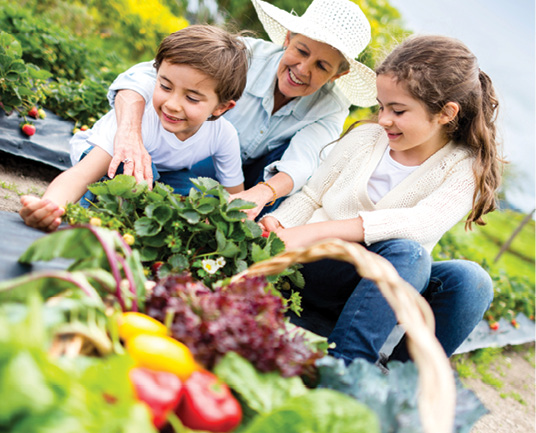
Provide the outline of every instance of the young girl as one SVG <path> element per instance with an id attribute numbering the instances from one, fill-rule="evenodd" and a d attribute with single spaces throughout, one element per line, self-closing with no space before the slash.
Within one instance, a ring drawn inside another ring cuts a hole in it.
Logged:
<path id="1" fill-rule="evenodd" d="M 279 208 L 260 222 L 265 229 L 276 232 L 290 248 L 304 246 L 325 238 L 334 238 L 362 243 L 370 250 L 388 259 L 403 277 L 429 300 L 436 319 L 436 334 L 449 357 L 481 319 L 492 300 L 493 292 L 489 276 L 475 263 L 463 261 L 438 262 L 431 265 L 430 252 L 445 232 L 468 214 L 466 226 L 471 227 L 471 223 L 484 224 L 481 216 L 495 209 L 495 192 L 499 185 L 501 168 L 494 121 L 498 104 L 490 78 L 479 69 L 477 60 L 467 47 L 457 40 L 441 36 L 415 36 L 409 38 L 396 48 L 376 70 L 379 109 L 378 124 L 366 123 L 350 129 L 338 142 L 316 172 L 300 192 L 286 199 Z M 396 323 L 395 315 L 375 285 L 359 276 L 352 265 L 332 260 L 323 260 L 303 267 L 306 284 L 302 292 L 304 313 L 293 322 L 324 335 L 337 345 L 331 353 L 349 362 L 358 356 L 376 362 L 381 347 Z M 402 360 L 408 358 L 406 353 L 398 356 Z"/>

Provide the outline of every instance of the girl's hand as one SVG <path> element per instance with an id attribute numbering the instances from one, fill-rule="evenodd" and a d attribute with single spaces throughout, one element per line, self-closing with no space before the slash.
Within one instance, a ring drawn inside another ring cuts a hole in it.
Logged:
<path id="1" fill-rule="evenodd" d="M 45 231 L 50 232 L 56 230 L 61 223 L 61 217 L 65 212 L 64 208 L 49 200 L 33 196 L 21 196 L 21 203 L 23 207 L 20 209 L 19 214 L 25 223 L 26 225 Z"/>
<path id="2" fill-rule="evenodd" d="M 282 228 L 273 230 L 281 239 L 285 244 L 287 250 L 299 248 L 308 246 L 316 241 L 320 240 L 316 231 L 311 226 L 303 225 L 295 227 L 286 229 Z"/>
<path id="3" fill-rule="evenodd" d="M 273 230 L 285 243 L 287 249 L 291 249 L 310 246 L 313 243 L 326 239 L 334 238 L 349 242 L 364 242 L 364 235 L 363 222 L 361 217 L 351 219 L 320 222 L 298 226 L 286 229 L 282 228 Z"/>
<path id="4" fill-rule="evenodd" d="M 278 229 L 282 229 L 284 228 L 281 224 L 275 217 L 271 216 L 267 216 L 262 218 L 259 224 L 263 230 L 268 231 L 266 232 L 277 231 Z"/>

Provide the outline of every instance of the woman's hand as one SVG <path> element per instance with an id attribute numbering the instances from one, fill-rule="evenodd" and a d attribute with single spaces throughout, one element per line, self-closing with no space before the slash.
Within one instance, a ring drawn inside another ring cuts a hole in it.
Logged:
<path id="1" fill-rule="evenodd" d="M 114 155 L 108 169 L 108 176 L 112 179 L 115 175 L 118 167 L 123 161 L 123 174 L 128 175 L 133 175 L 138 183 L 143 180 L 147 181 L 149 188 L 152 188 L 153 182 L 153 175 L 151 163 L 152 161 L 151 157 L 144 146 L 141 135 L 141 131 L 137 132 L 133 128 L 123 129 L 118 128 L 114 140 Z"/>
<path id="2" fill-rule="evenodd" d="M 64 208 L 49 200 L 33 196 L 21 196 L 21 204 L 24 206 L 20 209 L 19 214 L 26 225 L 45 231 L 50 232 L 56 230 L 61 223 L 61 217 L 65 212 Z"/>
<path id="3" fill-rule="evenodd" d="M 150 190 L 153 184 L 153 175 L 151 163 L 151 158 L 144 146 L 142 138 L 141 126 L 145 105 L 145 101 L 143 97 L 135 91 L 129 90 L 120 90 L 116 96 L 114 105 L 117 122 L 117 129 L 114 141 L 114 155 L 108 169 L 108 176 L 113 179 L 120 163 L 124 162 L 123 173 L 126 175 L 133 175 L 138 183 L 139 181 L 146 180 Z"/>
<path id="4" fill-rule="evenodd" d="M 232 194 L 229 199 L 231 202 L 231 200 L 239 198 L 243 200 L 255 203 L 256 205 L 254 208 L 245 210 L 247 215 L 248 219 L 253 220 L 257 217 L 267 203 L 271 201 L 273 197 L 273 193 L 270 188 L 264 185 L 260 184 L 242 192 L 236 194 Z"/>

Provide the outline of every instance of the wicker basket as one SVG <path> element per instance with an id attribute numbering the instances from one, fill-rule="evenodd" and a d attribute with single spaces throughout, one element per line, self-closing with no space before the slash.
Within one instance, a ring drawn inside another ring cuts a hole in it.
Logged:
<path id="1" fill-rule="evenodd" d="M 363 277 L 374 281 L 394 311 L 399 322 L 406 331 L 408 350 L 419 371 L 419 412 L 423 428 L 426 433 L 451 433 L 453 429 L 455 402 L 455 383 L 449 361 L 434 334 L 435 321 L 430 306 L 414 288 L 400 277 L 394 267 L 384 258 L 367 250 L 359 244 L 345 242 L 335 239 L 329 239 L 304 248 L 288 251 L 265 261 L 257 263 L 241 273 L 234 276 L 233 281 L 248 276 L 277 274 L 296 263 L 307 263 L 327 258 L 336 259 L 354 264 L 358 273 Z"/>

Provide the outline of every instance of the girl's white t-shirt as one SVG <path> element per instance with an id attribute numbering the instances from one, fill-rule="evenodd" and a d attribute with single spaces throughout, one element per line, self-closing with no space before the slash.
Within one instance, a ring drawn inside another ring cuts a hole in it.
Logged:
<path id="1" fill-rule="evenodd" d="M 417 166 L 405 166 L 394 160 L 390 155 L 390 148 L 388 145 L 382 157 L 370 178 L 367 187 L 367 191 L 371 201 L 375 204 L 382 198 L 392 189 L 407 177 L 411 173 L 419 167 Z"/>
<path id="2" fill-rule="evenodd" d="M 238 135 L 233 125 L 227 120 L 222 117 L 213 121 L 205 121 L 194 135 L 184 141 L 179 140 L 174 134 L 169 132 L 164 129 L 151 102 L 146 105 L 142 121 L 142 137 L 144 145 L 150 155 L 154 164 L 159 172 L 175 171 L 183 169 L 189 169 L 198 162 L 212 156 L 216 172 L 216 179 L 224 186 L 235 186 L 241 184 L 244 180 L 242 168 Z M 117 128 L 115 112 L 111 110 L 96 123 L 90 130 L 78 132 L 70 141 L 71 151 L 71 161 L 73 165 L 78 162 L 83 152 L 90 146 L 99 146 L 113 157 L 114 139 Z"/>

